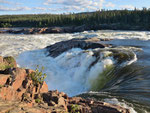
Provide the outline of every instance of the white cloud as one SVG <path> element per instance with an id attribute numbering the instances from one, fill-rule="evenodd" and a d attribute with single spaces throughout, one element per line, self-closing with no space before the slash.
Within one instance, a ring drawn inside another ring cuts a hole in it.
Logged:
<path id="1" fill-rule="evenodd" d="M 31 10 L 31 8 L 27 7 L 17 7 L 13 8 L 5 7 L 0 5 L 0 11 L 20 11 L 27 10 Z"/>
<path id="2" fill-rule="evenodd" d="M 3 4 L 16 5 L 20 5 L 22 3 L 8 1 L 9 0 L 0 0 L 0 3 Z"/>
<path id="3" fill-rule="evenodd" d="M 134 9 L 135 7 L 131 5 L 123 5 L 119 6 L 121 9 Z"/>
<path id="4" fill-rule="evenodd" d="M 115 6 L 116 5 L 111 2 L 109 2 L 104 6 L 114 8 Z"/>
<path id="5" fill-rule="evenodd" d="M 46 10 L 48 8 L 38 7 L 34 7 L 35 10 Z"/>
<path id="6" fill-rule="evenodd" d="M 10 4 L 12 3 L 6 0 L 0 0 L 0 3 L 9 4 Z"/>
<path id="7" fill-rule="evenodd" d="M 59 9 L 64 9 L 66 11 L 71 11 L 69 12 L 74 11 L 86 11 L 89 10 L 87 11 L 96 10 L 102 9 L 103 5 L 103 4 L 105 0 L 93 0 L 95 1 L 91 0 L 56 0 L 58 1 L 54 0 L 47 0 L 42 4 L 47 5 L 49 5 L 59 7 Z"/>
<path id="8" fill-rule="evenodd" d="M 103 3 L 104 5 L 105 0 L 99 0 L 99 3 L 98 4 L 100 9 L 104 8 L 103 7 Z"/>

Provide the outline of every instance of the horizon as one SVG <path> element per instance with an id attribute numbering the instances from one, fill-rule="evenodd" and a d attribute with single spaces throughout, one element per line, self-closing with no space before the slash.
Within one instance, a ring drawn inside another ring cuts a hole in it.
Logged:
<path id="1" fill-rule="evenodd" d="M 114 0 L 88 0 L 90 1 L 82 0 L 69 0 L 71 1 L 63 0 L 56 0 L 58 1 L 50 0 L 31 0 L 33 1 L 25 0 L 20 1 L 18 0 L 0 0 L 0 15 L 12 15 L 37 14 L 62 14 L 77 13 L 88 12 L 92 12 L 97 11 L 102 9 L 109 10 L 121 10 L 125 9 L 129 10 L 133 10 L 134 8 L 141 9 L 144 7 L 146 8 L 150 8 L 149 3 L 150 5 L 150 1 L 142 0 L 131 0 L 133 1 L 128 0 L 124 1 L 120 0 L 112 1 Z"/>

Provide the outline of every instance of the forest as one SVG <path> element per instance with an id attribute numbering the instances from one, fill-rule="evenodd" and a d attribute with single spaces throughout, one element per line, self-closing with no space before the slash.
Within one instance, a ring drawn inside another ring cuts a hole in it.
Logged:
<path id="1" fill-rule="evenodd" d="M 139 26 L 147 30 L 150 30 L 150 9 L 144 8 L 141 10 L 135 8 L 134 10 L 125 10 L 127 9 L 121 10 L 101 10 L 93 12 L 74 13 L 66 14 L 40 14 L 22 15 L 1 15 L 0 18 L 0 27 L 4 28 L 5 27 L 35 27 L 39 28 L 44 27 L 52 27 L 57 26 L 61 27 L 68 26 L 78 26 L 85 25 L 89 26 L 104 25 L 114 25 L 122 27 L 128 27 L 130 26 L 139 27 Z"/>

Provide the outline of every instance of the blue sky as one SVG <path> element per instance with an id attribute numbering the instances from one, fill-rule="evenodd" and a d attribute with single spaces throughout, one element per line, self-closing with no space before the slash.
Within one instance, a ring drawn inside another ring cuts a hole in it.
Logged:
<path id="1" fill-rule="evenodd" d="M 143 7 L 145 7 L 150 8 L 150 0 L 0 0 L 0 15 L 13 14 L 30 14 L 49 13 L 58 14 L 63 13 L 78 12 L 93 11 L 101 9 L 134 9 L 135 7 L 140 9 Z"/>

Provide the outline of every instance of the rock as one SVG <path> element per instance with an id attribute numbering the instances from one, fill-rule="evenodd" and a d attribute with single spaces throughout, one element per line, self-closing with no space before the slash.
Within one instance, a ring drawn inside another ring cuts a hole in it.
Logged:
<path id="1" fill-rule="evenodd" d="M 129 113 L 131 112 L 127 109 L 123 108 L 119 106 L 113 105 L 108 103 L 102 102 L 104 103 L 96 102 L 94 103 L 89 107 L 91 107 L 91 111 L 94 113 L 102 113 L 100 112 L 111 113 L 109 112 L 114 113 Z"/>
<path id="2" fill-rule="evenodd" d="M 49 52 L 49 56 L 56 57 L 62 53 L 69 50 L 69 49 L 76 48 L 86 49 L 84 50 L 88 49 L 103 48 L 107 47 L 108 45 L 100 43 L 100 39 L 96 38 L 90 38 L 92 39 L 85 38 L 83 39 L 73 39 L 66 41 L 62 41 L 46 47 L 47 51 Z"/>
<path id="3" fill-rule="evenodd" d="M 3 58 L 4 57 L 0 56 L 0 63 L 3 63 Z"/>
<path id="4" fill-rule="evenodd" d="M 10 56 L 6 57 L 2 58 L 4 57 L 0 57 L 0 70 L 4 70 L 10 68 L 17 67 L 17 66 L 16 62 L 14 58 Z M 1 72 L 0 71 L 0 73 L 1 73 Z"/>
<path id="5" fill-rule="evenodd" d="M 8 83 L 10 78 L 8 78 L 12 75 L 8 75 L 0 74 L 0 86 L 5 86 L 3 85 L 7 84 L 7 81 Z"/>
<path id="6" fill-rule="evenodd" d="M 40 93 L 43 93 L 48 92 L 48 86 L 45 81 L 44 81 L 40 89 Z"/>
<path id="7" fill-rule="evenodd" d="M 62 28 L 58 27 L 54 27 L 56 28 L 51 28 L 51 32 L 49 33 L 63 33 L 64 32 Z"/>
<path id="8" fill-rule="evenodd" d="M 34 99 L 34 96 L 40 92 L 43 93 L 48 91 L 48 87 L 46 83 L 44 81 L 43 84 L 35 85 L 34 85 L 32 80 L 29 75 L 30 74 L 35 71 L 31 70 L 22 69 L 15 66 L 17 66 L 16 62 L 13 57 L 0 57 L 0 64 L 5 66 L 6 65 L 13 65 L 13 67 L 7 69 L 3 68 L 3 70 L 1 67 L 0 74 L 0 80 L 1 90 L 0 95 L 1 99 L 12 101 L 15 100 L 21 100 L 23 99 L 23 95 L 28 94 Z"/>

